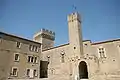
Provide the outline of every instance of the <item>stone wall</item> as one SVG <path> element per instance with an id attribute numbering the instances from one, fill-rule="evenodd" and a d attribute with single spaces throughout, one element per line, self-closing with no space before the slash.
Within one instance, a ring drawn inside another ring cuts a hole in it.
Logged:
<path id="1" fill-rule="evenodd" d="M 3 33 L 1 34 L 4 34 L 4 37 L 0 38 L 0 80 L 4 80 L 9 77 L 12 78 L 25 78 L 27 77 L 26 72 L 28 68 L 36 69 L 38 73 L 38 76 L 36 77 L 39 77 L 39 70 L 40 62 L 39 64 L 41 50 L 40 49 L 40 45 L 42 44 L 31 41 L 16 37 L 10 36 L 12 35 L 7 35 Z M 37 57 L 37 63 L 29 63 L 28 60 L 28 55 L 35 56 Z M 31 51 L 30 52 L 29 46 L 32 45 L 39 47 L 39 52 Z M 12 68 L 14 67 L 18 69 L 17 72 L 17 76 L 13 77 L 15 76 L 12 76 Z M 19 55 L 19 61 L 15 61 L 15 54 L 18 53 Z M 17 42 L 20 42 L 21 43 L 21 47 L 19 49 L 17 46 Z"/>

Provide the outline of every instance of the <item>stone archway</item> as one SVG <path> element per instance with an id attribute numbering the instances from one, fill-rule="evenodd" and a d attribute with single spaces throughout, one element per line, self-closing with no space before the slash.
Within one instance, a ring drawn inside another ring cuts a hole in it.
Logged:
<path id="1" fill-rule="evenodd" d="M 80 80 L 82 79 L 85 80 L 83 79 L 88 79 L 88 74 L 87 65 L 85 61 L 81 61 L 79 64 L 79 78 Z"/>

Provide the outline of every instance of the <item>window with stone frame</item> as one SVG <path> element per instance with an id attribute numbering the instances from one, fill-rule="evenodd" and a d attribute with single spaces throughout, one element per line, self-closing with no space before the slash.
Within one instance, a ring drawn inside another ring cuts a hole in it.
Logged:
<path id="1" fill-rule="evenodd" d="M 13 67 L 12 70 L 12 76 L 18 76 L 18 68 L 17 67 Z"/>
<path id="2" fill-rule="evenodd" d="M 34 49 L 35 46 L 34 45 L 30 46 L 32 47 L 32 50 L 30 51 L 34 51 L 35 47 Z"/>
<path id="3" fill-rule="evenodd" d="M 31 62 L 33 62 L 34 61 L 34 57 L 32 55 L 31 57 Z"/>
<path id="4" fill-rule="evenodd" d="M 28 56 L 28 62 L 31 62 L 31 56 Z"/>
<path id="5" fill-rule="evenodd" d="M 98 50 L 98 57 L 101 58 L 106 58 L 106 53 L 105 48 L 101 47 L 99 47 Z"/>
<path id="6" fill-rule="evenodd" d="M 37 57 L 35 55 L 34 59 L 34 63 L 37 63 Z"/>
<path id="7" fill-rule="evenodd" d="M 30 69 L 27 69 L 26 75 L 29 77 L 30 75 Z"/>
<path id="8" fill-rule="evenodd" d="M 28 55 L 28 62 L 33 62 L 34 58 L 34 57 L 30 55 L 29 57 Z"/>
<path id="9" fill-rule="evenodd" d="M 38 52 L 39 51 L 39 47 L 34 45 L 29 45 L 29 50 L 31 51 Z"/>
<path id="10" fill-rule="evenodd" d="M 36 52 L 39 52 L 39 47 L 37 47 Z"/>
<path id="11" fill-rule="evenodd" d="M 32 45 L 29 45 L 29 50 L 32 51 Z"/>
<path id="12" fill-rule="evenodd" d="M 34 44 L 32 50 L 33 51 L 37 50 L 36 49 L 36 46 Z"/>
<path id="13" fill-rule="evenodd" d="M 34 77 L 37 77 L 37 71 L 38 70 L 34 69 L 33 74 Z"/>
<path id="14" fill-rule="evenodd" d="M 16 42 L 16 47 L 19 48 L 21 47 L 21 43 L 20 42 Z"/>
<path id="15" fill-rule="evenodd" d="M 38 63 L 38 57 L 36 56 L 28 55 L 27 58 L 28 56 L 27 61 L 27 62 L 34 63 Z"/>
<path id="16" fill-rule="evenodd" d="M 19 58 L 19 53 L 15 53 L 14 56 L 14 61 L 19 61 L 20 57 Z"/>

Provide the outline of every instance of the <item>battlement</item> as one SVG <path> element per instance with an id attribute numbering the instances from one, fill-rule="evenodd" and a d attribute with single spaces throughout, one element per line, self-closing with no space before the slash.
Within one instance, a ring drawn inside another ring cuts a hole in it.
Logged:
<path id="1" fill-rule="evenodd" d="M 52 30 L 44 29 L 45 28 L 41 29 L 41 32 L 49 35 L 55 36 L 55 32 L 51 31 Z"/>
<path id="2" fill-rule="evenodd" d="M 81 18 L 79 13 L 78 12 L 74 12 L 74 13 L 68 15 L 68 22 L 73 22 L 75 20 L 79 20 L 77 21 L 81 22 Z"/>
<path id="3" fill-rule="evenodd" d="M 40 32 L 35 33 L 34 38 L 38 36 L 42 36 L 40 37 L 44 38 L 52 40 L 55 40 L 55 32 L 51 31 L 52 30 L 44 29 L 44 28 L 39 31 Z"/>

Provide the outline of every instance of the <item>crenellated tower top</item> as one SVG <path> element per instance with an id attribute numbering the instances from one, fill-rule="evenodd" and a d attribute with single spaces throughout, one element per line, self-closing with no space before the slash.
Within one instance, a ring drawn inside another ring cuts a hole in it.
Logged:
<path id="1" fill-rule="evenodd" d="M 78 12 L 74 12 L 74 13 L 68 15 L 68 22 L 79 21 L 81 24 L 81 17 Z"/>
<path id="2" fill-rule="evenodd" d="M 34 37 L 33 37 L 36 41 L 37 36 L 41 37 L 40 36 L 43 38 L 50 39 L 48 40 L 53 40 L 54 42 L 55 38 L 55 32 L 51 31 L 52 30 L 44 29 L 44 28 L 39 31 L 40 32 L 35 33 Z"/>
<path id="3" fill-rule="evenodd" d="M 51 31 L 52 30 L 44 29 L 44 28 L 39 31 L 40 32 L 35 33 L 35 36 L 34 34 L 33 39 L 34 41 L 42 43 L 42 48 L 44 49 L 49 48 L 54 46 L 55 34 L 55 32 Z"/>

